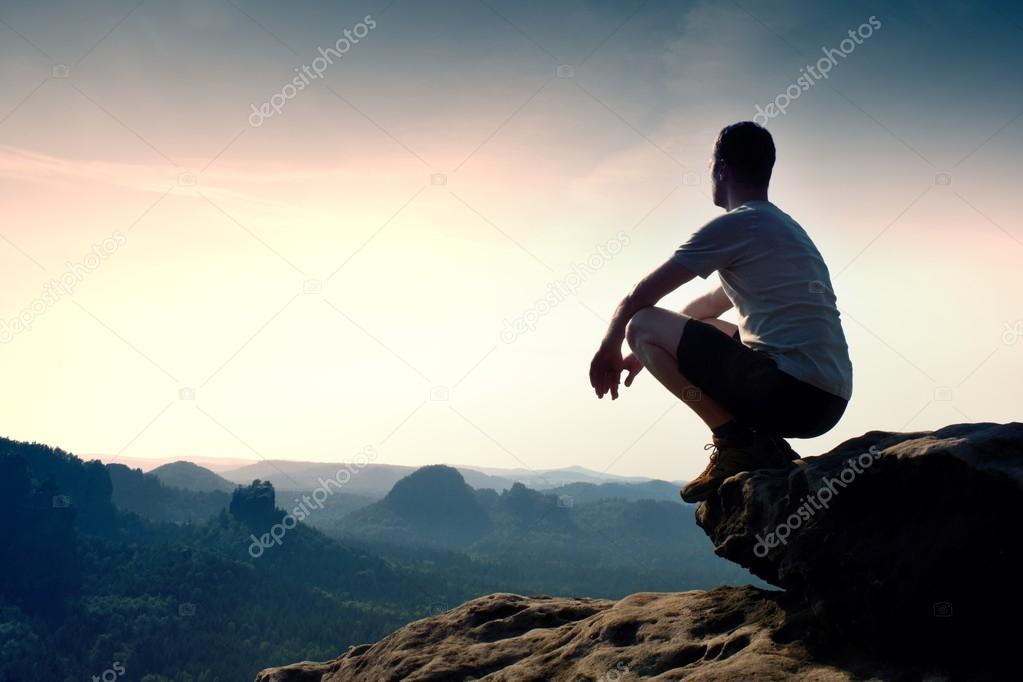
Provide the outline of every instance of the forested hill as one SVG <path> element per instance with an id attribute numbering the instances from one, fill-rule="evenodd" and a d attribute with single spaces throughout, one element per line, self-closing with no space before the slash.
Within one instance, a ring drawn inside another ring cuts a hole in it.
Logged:
<path id="1" fill-rule="evenodd" d="M 231 492 L 187 490 L 163 484 L 158 477 L 114 463 L 86 462 L 57 448 L 0 439 L 0 529 L 6 542 L 0 568 L 0 681 L 90 679 L 121 666 L 125 682 L 212 682 L 252 678 L 259 669 L 294 660 L 325 660 L 348 646 L 375 641 L 401 626 L 486 593 L 508 592 L 618 596 L 639 590 L 683 590 L 751 579 L 743 569 L 719 560 L 693 523 L 692 508 L 667 495 L 670 484 L 645 484 L 647 489 L 577 484 L 547 494 L 516 484 L 503 491 L 471 488 L 458 470 L 444 466 L 423 467 L 400 480 L 377 502 L 333 488 L 324 506 L 301 508 L 299 491 L 278 494 L 269 482 L 256 480 Z M 628 498 L 657 495 L 661 500 Z"/>
<path id="2" fill-rule="evenodd" d="M 301 524 L 288 530 L 281 542 L 252 557 L 253 536 L 267 531 L 246 519 L 252 488 L 241 488 L 231 508 L 200 524 L 153 523 L 115 509 L 109 472 L 100 462 L 86 462 L 60 449 L 0 439 L 0 532 L 5 539 L 4 560 L 0 562 L 0 630 L 3 634 L 0 681 L 90 679 L 120 664 L 126 678 L 155 682 L 206 682 L 249 679 L 262 667 L 291 659 L 323 659 L 345 645 L 375 640 L 398 626 L 430 612 L 434 604 L 462 599 L 467 593 L 436 578 L 411 575 L 362 550 L 349 548 Z M 279 516 L 270 489 L 270 511 Z"/>
<path id="3" fill-rule="evenodd" d="M 216 491 L 230 493 L 237 485 L 210 470 L 189 461 L 180 460 L 153 468 L 149 473 L 168 486 L 199 492 L 212 492 Z"/>

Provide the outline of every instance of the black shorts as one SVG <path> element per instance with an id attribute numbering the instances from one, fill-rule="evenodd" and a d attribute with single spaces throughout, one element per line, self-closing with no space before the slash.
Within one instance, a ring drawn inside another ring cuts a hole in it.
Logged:
<path id="1" fill-rule="evenodd" d="M 847 400 L 799 380 L 779 369 L 774 360 L 764 353 L 750 348 L 711 325 L 690 318 L 686 323 L 677 351 L 678 366 L 681 373 L 703 393 L 712 398 L 733 415 L 736 421 L 756 431 L 784 437 L 811 438 L 827 432 L 839 421 L 847 405 Z"/>

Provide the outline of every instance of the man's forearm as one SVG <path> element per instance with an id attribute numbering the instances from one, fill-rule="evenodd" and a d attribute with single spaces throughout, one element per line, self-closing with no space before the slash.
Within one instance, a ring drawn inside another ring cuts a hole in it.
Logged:
<path id="1" fill-rule="evenodd" d="M 711 312 L 704 299 L 706 297 L 702 296 L 687 303 L 680 311 L 680 313 L 694 319 L 704 319 L 710 317 L 714 317 Z"/>
<path id="2" fill-rule="evenodd" d="M 604 344 L 620 346 L 625 337 L 627 324 L 638 310 L 656 303 L 656 301 L 642 304 L 637 303 L 636 294 L 638 286 L 619 303 L 613 314 L 604 339 Z"/>
<path id="3" fill-rule="evenodd" d="M 617 306 L 610 322 L 602 345 L 620 347 L 625 338 L 627 324 L 638 310 L 655 305 L 665 296 L 692 279 L 695 275 L 686 268 L 670 259 L 641 280 Z"/>
<path id="4" fill-rule="evenodd" d="M 732 307 L 731 301 L 727 297 L 722 288 L 718 288 L 693 300 L 684 307 L 680 312 L 689 317 L 696 319 L 712 319 L 718 317 Z"/>

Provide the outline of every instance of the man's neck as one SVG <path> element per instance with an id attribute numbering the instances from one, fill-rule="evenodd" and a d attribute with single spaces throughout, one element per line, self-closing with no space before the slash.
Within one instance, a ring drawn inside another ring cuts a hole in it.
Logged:
<path id="1" fill-rule="evenodd" d="M 727 210 L 730 211 L 743 204 L 753 201 L 768 201 L 768 192 L 766 187 L 735 186 L 729 189 L 727 197 Z"/>

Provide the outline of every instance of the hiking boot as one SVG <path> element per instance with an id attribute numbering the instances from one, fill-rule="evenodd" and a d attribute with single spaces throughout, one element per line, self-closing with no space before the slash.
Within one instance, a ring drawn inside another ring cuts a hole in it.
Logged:
<path id="1" fill-rule="evenodd" d="M 692 480 L 681 490 L 680 494 L 683 500 L 690 503 L 702 501 L 718 488 L 725 479 L 739 472 L 749 470 L 756 467 L 750 465 L 748 454 L 754 447 L 731 447 L 718 437 L 713 437 L 713 442 L 704 447 L 712 450 L 707 467 L 698 477 Z"/>
<path id="2" fill-rule="evenodd" d="M 712 443 L 707 445 L 705 449 L 713 448 L 708 466 L 701 475 L 689 482 L 680 493 L 683 500 L 690 503 L 704 500 L 712 491 L 716 490 L 725 479 L 739 472 L 758 469 L 783 468 L 791 466 L 791 462 L 799 457 L 783 438 L 764 434 L 756 434 L 750 443 L 739 446 L 731 445 L 715 436 Z"/>

